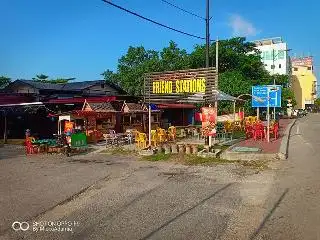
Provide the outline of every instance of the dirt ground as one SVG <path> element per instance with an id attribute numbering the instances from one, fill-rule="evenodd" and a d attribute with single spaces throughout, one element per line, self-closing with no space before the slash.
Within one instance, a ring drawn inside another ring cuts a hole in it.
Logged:
<path id="1" fill-rule="evenodd" d="M 0 149 L 0 239 L 132 239 L 319 239 L 320 234 L 316 227 L 319 219 L 319 212 L 312 211 L 317 205 L 319 180 L 316 172 L 319 168 L 319 141 L 315 132 L 319 131 L 318 116 L 309 116 L 294 127 L 288 161 L 275 161 L 268 164 L 269 168 L 260 169 L 235 163 L 226 163 L 207 165 L 184 165 L 177 161 L 161 161 L 157 162 L 141 161 L 134 155 L 119 155 L 115 153 L 92 153 L 68 158 L 61 155 L 37 155 L 25 157 L 23 150 L 8 146 Z M 23 228 L 30 227 L 25 231 L 11 229 L 14 221 L 26 222 Z M 309 225 L 299 223 L 302 218 Z M 68 223 L 68 228 L 62 228 Z M 302 156 L 308 156 L 308 160 Z"/>

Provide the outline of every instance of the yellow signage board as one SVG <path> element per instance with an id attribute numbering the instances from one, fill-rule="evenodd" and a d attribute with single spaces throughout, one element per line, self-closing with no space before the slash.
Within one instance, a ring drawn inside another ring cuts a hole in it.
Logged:
<path id="1" fill-rule="evenodd" d="M 196 79 L 181 80 L 177 80 L 171 81 L 172 80 L 153 81 L 152 84 L 152 93 L 155 94 L 161 94 L 182 93 L 205 93 L 206 83 L 206 82 L 205 78 L 198 78 Z"/>

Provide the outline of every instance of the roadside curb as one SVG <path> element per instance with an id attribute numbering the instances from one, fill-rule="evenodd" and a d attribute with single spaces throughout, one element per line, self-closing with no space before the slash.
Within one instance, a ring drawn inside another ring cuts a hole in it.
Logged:
<path id="1" fill-rule="evenodd" d="M 294 121 L 288 125 L 285 132 L 283 137 L 282 138 L 281 144 L 279 150 L 278 156 L 280 159 L 281 160 L 286 160 L 288 157 L 288 150 L 290 137 L 291 131 L 297 120 L 298 119 L 294 119 Z"/>
<path id="2" fill-rule="evenodd" d="M 279 151 L 278 153 L 254 153 L 244 152 L 242 153 L 238 152 L 234 152 L 233 153 L 232 148 L 236 145 L 234 144 L 227 149 L 221 154 L 221 158 L 231 161 L 237 160 L 248 161 L 270 160 L 277 159 L 283 160 L 287 159 L 288 155 L 288 153 L 289 141 L 292 128 L 296 122 L 298 120 L 296 119 L 295 119 L 287 126 L 281 141 Z"/>

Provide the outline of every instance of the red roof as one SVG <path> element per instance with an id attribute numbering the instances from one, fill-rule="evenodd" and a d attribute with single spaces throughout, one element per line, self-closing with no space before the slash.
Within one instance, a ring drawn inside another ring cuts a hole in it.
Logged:
<path id="1" fill-rule="evenodd" d="M 164 104 L 157 104 L 157 107 L 160 109 L 183 109 L 181 108 L 188 109 L 192 109 L 197 108 L 194 105 L 190 104 L 173 104 L 168 103 Z"/>
<path id="2" fill-rule="evenodd" d="M 77 98 L 59 99 L 52 99 L 47 102 L 48 103 L 59 103 L 63 104 L 72 103 L 84 103 L 86 99 L 88 101 L 86 102 L 94 103 L 109 102 L 117 100 L 115 96 L 111 96 L 109 97 L 94 97 L 82 98 L 84 97 Z"/>

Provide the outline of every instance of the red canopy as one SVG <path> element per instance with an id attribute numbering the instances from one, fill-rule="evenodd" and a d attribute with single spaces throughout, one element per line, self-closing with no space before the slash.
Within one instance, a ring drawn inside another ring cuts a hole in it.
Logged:
<path id="1" fill-rule="evenodd" d="M 160 109 L 178 109 L 182 108 L 187 109 L 194 109 L 195 107 L 194 105 L 190 104 L 174 104 L 167 103 L 163 104 L 157 104 L 157 107 Z"/>

